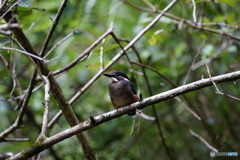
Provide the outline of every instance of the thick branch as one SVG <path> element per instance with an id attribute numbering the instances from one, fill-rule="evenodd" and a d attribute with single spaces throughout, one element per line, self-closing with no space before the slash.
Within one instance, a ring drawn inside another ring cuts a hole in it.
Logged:
<path id="1" fill-rule="evenodd" d="M 81 132 L 88 130 L 96 126 L 121 116 L 125 114 L 130 110 L 136 108 L 141 109 L 153 104 L 161 102 L 172 98 L 183 94 L 213 85 L 212 80 L 216 83 L 220 83 L 228 81 L 233 81 L 239 79 L 240 79 L 240 71 L 230 73 L 210 78 L 200 80 L 186 85 L 181 86 L 171 90 L 155 95 L 147 98 L 142 101 L 133 103 L 129 106 L 112 111 L 95 117 L 91 117 L 91 118 L 71 128 L 61 132 L 53 136 L 48 138 L 42 143 L 41 144 L 37 143 L 17 154 L 16 155 L 9 158 L 11 160 L 22 159 L 26 159 L 42 151 L 63 140 Z M 94 120 L 94 123 L 91 122 Z"/>

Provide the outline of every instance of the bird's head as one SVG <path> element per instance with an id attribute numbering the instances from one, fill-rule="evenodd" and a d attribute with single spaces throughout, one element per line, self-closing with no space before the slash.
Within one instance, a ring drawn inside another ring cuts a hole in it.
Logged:
<path id="1" fill-rule="evenodd" d="M 122 80 L 129 81 L 129 79 L 126 74 L 120 71 L 115 71 L 113 72 L 109 73 L 111 74 L 103 74 L 103 75 L 108 77 L 111 78 L 112 82 L 115 83 Z"/>

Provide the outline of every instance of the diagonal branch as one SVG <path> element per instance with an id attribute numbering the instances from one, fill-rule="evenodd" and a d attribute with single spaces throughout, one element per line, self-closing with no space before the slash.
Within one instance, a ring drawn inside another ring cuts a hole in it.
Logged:
<path id="1" fill-rule="evenodd" d="M 43 102 L 44 106 L 44 112 L 42 124 L 42 130 L 40 136 L 39 134 L 39 139 L 43 138 L 47 136 L 47 127 L 49 116 L 49 110 L 50 94 L 50 84 L 48 78 L 48 77 L 43 76 L 45 83 L 45 101 Z"/>
<path id="2" fill-rule="evenodd" d="M 0 47 L 0 49 L 9 50 L 15 51 L 21 53 L 22 53 L 31 57 L 35 58 L 39 60 L 44 61 L 44 59 L 31 53 L 17 49 L 9 47 Z"/>
<path id="3" fill-rule="evenodd" d="M 15 72 L 15 68 L 12 68 L 5 58 L 0 54 L 0 60 L 2 60 L 4 64 L 7 68 L 11 75 L 13 80 L 13 85 L 14 83 L 17 88 L 20 95 L 24 94 L 23 93 L 23 91 L 19 82 L 17 78 L 17 76 Z M 14 86 L 11 93 L 15 90 L 15 88 Z M 11 96 L 12 98 L 12 94 L 10 94 Z"/>
<path id="4" fill-rule="evenodd" d="M 211 81 L 212 81 L 213 84 L 216 90 L 216 93 L 221 95 L 225 95 L 226 96 L 234 99 L 238 101 L 240 101 L 240 99 L 231 95 L 225 93 L 219 90 L 216 84 L 212 79 L 209 69 L 207 62 L 206 65 L 207 71 Z"/>
<path id="5" fill-rule="evenodd" d="M 54 49 L 58 46 L 64 42 L 73 35 L 77 33 L 77 31 L 75 30 L 73 31 L 61 40 L 54 45 L 43 58 L 45 58 L 50 54 L 51 54 Z"/>
<path id="6" fill-rule="evenodd" d="M 174 97 L 182 95 L 189 92 L 194 91 L 213 85 L 212 81 L 213 80 L 216 83 L 220 83 L 240 79 L 240 71 L 235 71 L 237 72 L 234 72 L 214 77 L 213 76 L 211 81 L 211 78 L 204 79 L 185 85 L 176 88 L 156 95 L 146 98 L 140 102 L 136 102 L 128 106 L 121 108 L 112 111 L 95 117 L 91 117 L 91 118 L 73 127 L 59 133 L 51 137 L 47 138 L 41 143 L 36 143 L 32 145 L 32 146 L 13 156 L 9 158 L 9 160 L 24 159 L 26 159 L 42 151 L 47 148 L 51 147 L 51 146 L 64 140 L 74 135 L 79 133 L 90 129 L 110 120 L 115 119 L 125 114 L 130 110 L 134 109 L 135 108 L 141 109 L 153 104 L 154 104 L 171 99 Z M 93 124 L 91 120 L 95 120 Z"/>
<path id="7" fill-rule="evenodd" d="M 201 136 L 190 129 L 189 132 L 194 136 L 201 140 L 208 148 L 215 152 L 218 152 L 218 150 L 212 146 L 202 137 Z"/>

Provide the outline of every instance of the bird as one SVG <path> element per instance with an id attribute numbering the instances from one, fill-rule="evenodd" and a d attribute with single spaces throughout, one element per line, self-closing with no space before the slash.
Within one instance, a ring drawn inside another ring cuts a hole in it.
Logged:
<path id="1" fill-rule="evenodd" d="M 111 78 L 111 83 L 108 85 L 110 98 L 114 108 L 118 110 L 118 109 L 129 105 L 133 103 L 138 101 L 139 98 L 136 91 L 135 86 L 131 83 L 129 79 L 125 73 L 120 71 L 115 71 L 108 74 L 103 74 L 103 75 L 108 77 Z M 136 114 L 136 109 L 126 112 L 130 116 L 132 116 Z"/>

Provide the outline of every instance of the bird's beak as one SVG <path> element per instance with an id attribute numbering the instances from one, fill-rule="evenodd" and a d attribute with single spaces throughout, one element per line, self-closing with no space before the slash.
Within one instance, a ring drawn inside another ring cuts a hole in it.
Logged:
<path id="1" fill-rule="evenodd" d="M 111 78 L 112 77 L 114 76 L 110 74 L 103 74 L 103 75 Z"/>
<path id="2" fill-rule="evenodd" d="M 109 77 L 111 80 L 111 82 L 118 82 L 118 80 L 113 76 L 115 75 L 109 74 L 102 74 L 105 76 Z"/>

